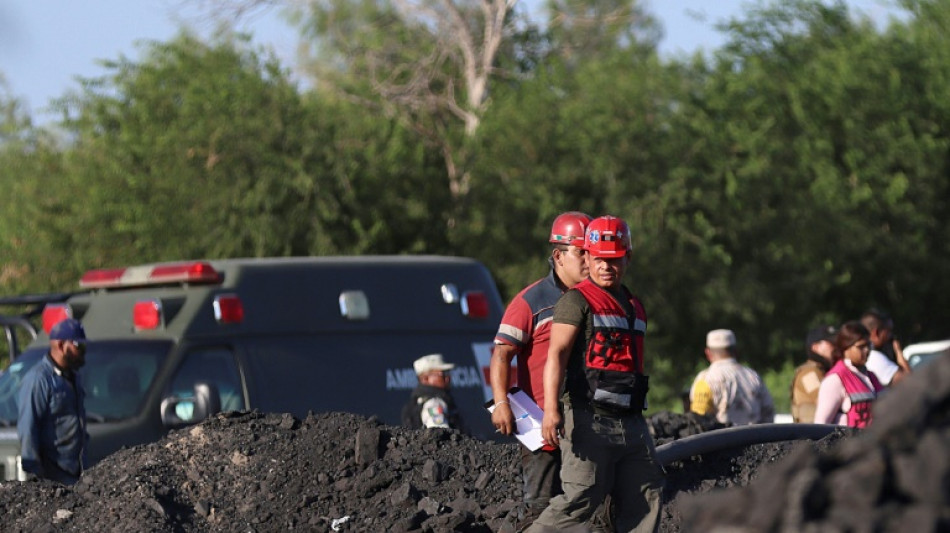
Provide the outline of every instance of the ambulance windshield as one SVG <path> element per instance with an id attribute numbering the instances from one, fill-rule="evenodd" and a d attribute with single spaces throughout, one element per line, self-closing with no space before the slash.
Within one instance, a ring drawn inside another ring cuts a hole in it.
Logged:
<path id="1" fill-rule="evenodd" d="M 135 416 L 139 411 L 159 369 L 171 349 L 170 341 L 91 341 L 87 344 L 86 363 L 79 372 L 86 394 L 85 406 L 89 423 L 114 421 Z M 46 348 L 35 347 L 26 350 L 13 361 L 0 375 L 0 425 L 14 426 L 17 419 L 17 396 L 23 377 L 46 355 Z"/>

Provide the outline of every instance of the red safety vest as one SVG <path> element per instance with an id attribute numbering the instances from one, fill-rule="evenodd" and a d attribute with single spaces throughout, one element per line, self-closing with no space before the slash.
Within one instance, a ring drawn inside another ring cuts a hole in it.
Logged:
<path id="1" fill-rule="evenodd" d="M 628 316 L 623 306 L 608 292 L 588 279 L 573 287 L 582 294 L 590 306 L 593 332 L 585 351 L 584 370 L 589 389 L 588 398 L 595 403 L 610 408 L 638 410 L 645 408 L 648 379 L 643 373 L 643 341 L 646 328 L 646 314 L 641 302 L 624 287 L 623 294 L 635 312 L 635 316 Z"/>
<path id="2" fill-rule="evenodd" d="M 588 367 L 627 372 L 643 373 L 643 340 L 646 328 L 646 315 L 642 303 L 624 287 L 624 294 L 636 313 L 632 323 L 625 310 L 612 295 L 588 279 L 573 287 L 584 295 L 591 309 L 593 324 L 593 334 L 589 344 L 585 358 Z"/>
<path id="3" fill-rule="evenodd" d="M 867 374 L 874 390 L 869 389 L 865 382 L 852 372 L 846 365 L 843 360 L 839 360 L 829 371 L 827 375 L 838 375 L 851 402 L 851 406 L 847 414 L 847 422 L 849 427 L 862 428 L 867 427 L 871 422 L 871 404 L 877 398 L 877 394 L 883 387 L 872 371 Z"/>

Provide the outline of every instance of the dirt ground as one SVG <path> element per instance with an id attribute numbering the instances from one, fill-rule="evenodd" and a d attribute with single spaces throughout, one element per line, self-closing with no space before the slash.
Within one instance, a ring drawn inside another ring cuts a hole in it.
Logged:
<path id="1" fill-rule="evenodd" d="M 117 452 L 89 470 L 78 485 L 69 488 L 46 481 L 0 484 L 0 518 L 3 531 L 269 532 L 273 531 L 512 532 L 520 496 L 518 444 L 481 442 L 447 430 L 413 431 L 346 413 L 313 414 L 302 420 L 286 414 L 226 413 L 193 427 L 174 432 L 162 441 Z M 840 431 L 820 441 L 786 441 L 715 452 L 669 465 L 661 531 L 856 531 L 950 531 L 950 408 L 950 362 L 948 358 L 907 379 L 878 402 L 872 428 L 853 438 Z M 718 427 L 708 420 L 662 412 L 650 418 L 659 443 Z"/>

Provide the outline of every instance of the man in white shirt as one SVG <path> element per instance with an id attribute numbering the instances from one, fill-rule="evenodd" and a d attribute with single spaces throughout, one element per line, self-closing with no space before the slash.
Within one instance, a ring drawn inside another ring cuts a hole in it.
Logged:
<path id="1" fill-rule="evenodd" d="M 866 364 L 867 369 L 874 373 L 882 385 L 888 386 L 892 383 L 896 383 L 900 381 L 905 374 L 903 370 L 883 353 L 876 350 L 872 350 L 869 355 Z"/>
<path id="2" fill-rule="evenodd" d="M 864 312 L 859 321 L 869 330 L 872 350 L 865 366 L 875 373 L 882 385 L 888 386 L 899 381 L 910 372 L 910 367 L 903 355 L 901 343 L 894 337 L 894 323 L 891 317 L 881 310 L 872 308 Z"/>

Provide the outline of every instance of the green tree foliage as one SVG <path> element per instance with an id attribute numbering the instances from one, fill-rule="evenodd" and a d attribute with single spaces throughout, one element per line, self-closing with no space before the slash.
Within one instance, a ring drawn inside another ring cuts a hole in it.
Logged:
<path id="1" fill-rule="evenodd" d="M 52 250 L 35 238 L 37 229 L 51 214 L 45 208 L 44 203 L 36 201 L 58 184 L 54 176 L 60 165 L 60 157 L 53 135 L 33 127 L 31 118 L 23 109 L 20 101 L 8 93 L 0 74 L 0 295 L 31 293 L 49 290 L 51 280 L 44 277 L 47 265 L 60 260 L 59 250 Z M 31 340 L 27 330 L 17 327 L 7 332 L 14 336 L 20 348 Z M 6 368 L 11 347 L 4 336 L 0 341 L 0 368 Z M 0 311 L 4 315 L 19 315 L 33 310 L 34 306 L 3 306 Z"/>
<path id="2" fill-rule="evenodd" d="M 441 153 L 453 201 L 461 203 L 471 188 L 469 140 L 477 131 L 489 105 L 489 90 L 497 69 L 497 57 L 513 27 L 515 1 L 499 0 L 479 2 L 468 0 L 391 0 L 381 1 L 351 0 L 306 1 L 296 12 L 305 34 L 312 39 L 310 70 L 317 84 L 398 117 Z"/>
<path id="3" fill-rule="evenodd" d="M 769 362 L 785 356 L 782 338 L 795 339 L 817 312 L 832 310 L 842 319 L 855 317 L 872 302 L 909 317 L 919 314 L 912 307 L 928 298 L 917 281 L 912 257 L 928 261 L 929 221 L 947 220 L 941 205 L 946 194 L 946 145 L 945 112 L 920 97 L 920 85 L 930 78 L 928 53 L 900 31 L 880 36 L 869 21 L 852 17 L 843 6 L 802 2 L 751 13 L 750 19 L 732 27 L 733 41 L 719 55 L 704 84 L 703 99 L 683 109 L 684 131 L 700 145 L 680 169 L 705 195 L 696 210 L 696 227 L 708 224 L 713 255 L 707 266 L 713 274 L 699 299 L 712 304 L 704 318 L 736 324 L 754 341 L 750 345 Z M 945 286 L 946 270 L 934 273 L 934 282 Z"/>
<path id="4" fill-rule="evenodd" d="M 550 23 L 543 27 L 506 21 L 507 33 L 491 63 L 487 97 L 477 101 L 478 127 L 471 131 L 448 107 L 392 109 L 371 98 L 387 79 L 391 89 L 425 80 L 423 93 L 446 95 L 462 64 L 449 60 L 454 51 L 418 37 L 435 27 L 405 18 L 395 4 L 334 1 L 300 20 L 312 45 L 329 47 L 321 65 L 335 76 L 333 86 L 300 91 L 275 60 L 229 35 L 207 44 L 185 35 L 167 43 L 151 43 L 142 61 L 112 60 L 107 77 L 85 81 L 81 94 L 63 101 L 68 144 L 53 143 L 16 115 L 15 101 L 2 96 L 1 185 L 16 193 L 0 200 L 3 288 L 68 289 L 83 269 L 179 258 L 308 254 L 441 253 L 476 257 L 492 268 L 505 299 L 545 273 L 549 222 L 565 209 L 622 216 L 633 226 L 634 255 L 627 282 L 643 298 L 650 318 L 648 344 L 653 408 L 678 406 L 680 392 L 703 365 L 702 343 L 707 330 L 723 326 L 737 331 L 742 359 L 765 375 L 782 406 L 788 372 L 802 357 L 802 337 L 815 323 L 853 318 L 873 304 L 891 311 L 905 341 L 946 338 L 950 289 L 948 183 L 950 156 L 950 1 L 904 0 L 908 16 L 881 30 L 840 3 L 799 0 L 756 7 L 727 26 L 730 42 L 713 56 L 663 60 L 655 54 L 655 28 L 638 1 L 552 2 Z M 452 173 L 445 161 L 464 162 L 464 172 Z"/>
<path id="5" fill-rule="evenodd" d="M 547 0 L 546 5 L 547 24 L 550 41 L 556 45 L 555 51 L 563 60 L 576 65 L 591 60 L 601 60 L 618 50 L 644 49 L 644 43 L 654 43 L 659 37 L 659 27 L 655 19 L 650 15 L 641 2 L 634 0 Z"/>
<path id="6" fill-rule="evenodd" d="M 439 157 L 396 121 L 363 111 L 358 105 L 314 94 L 303 97 L 274 59 L 247 48 L 245 38 L 224 34 L 217 43 L 205 44 L 185 34 L 168 43 L 149 43 L 142 62 L 121 59 L 104 63 L 109 75 L 83 81 L 83 91 L 58 102 L 67 118 L 63 126 L 75 141 L 55 157 L 52 169 L 36 152 L 23 156 L 33 170 L 26 168 L 14 179 L 22 188 L 40 178 L 28 193 L 31 209 L 56 216 L 20 217 L 34 224 L 26 233 L 33 244 L 24 263 L 51 287 L 72 287 L 84 269 L 182 258 L 447 251 L 444 224 L 449 195 Z"/>
<path id="7" fill-rule="evenodd" d="M 460 229 L 459 249 L 476 251 L 477 243 L 489 238 L 494 244 L 492 248 L 502 285 L 514 290 L 546 270 L 539 258 L 544 257 L 550 222 L 559 212 L 576 209 L 595 214 L 610 212 L 621 214 L 632 190 L 659 174 L 647 168 L 660 159 L 649 156 L 652 148 L 661 144 L 653 127 L 662 103 L 654 97 L 663 76 L 650 38 L 639 41 L 629 38 L 643 22 L 634 2 L 611 4 L 609 8 L 599 4 L 586 11 L 579 5 L 554 6 L 548 32 L 522 48 L 537 51 L 529 63 L 533 66 L 522 77 L 496 84 L 491 108 L 476 139 L 478 157 L 473 172 L 473 205 Z M 598 19 L 612 28 L 599 37 L 578 35 L 580 28 Z"/>
<path id="8" fill-rule="evenodd" d="M 73 208 L 49 230 L 67 247 L 77 249 L 75 260 L 90 266 L 180 257 L 282 254 L 301 251 L 278 236 L 293 232 L 301 219 L 299 184 L 293 180 L 293 168 L 299 158 L 302 126 L 300 97 L 273 59 L 264 59 L 230 41 L 208 46 L 185 35 L 167 44 L 153 43 L 141 64 L 122 59 L 104 64 L 112 73 L 100 79 L 84 81 L 84 93 L 71 104 L 77 112 L 65 123 L 78 140 L 68 159 L 67 179 L 76 196 L 87 201 Z"/>
<path id="9" fill-rule="evenodd" d="M 25 117 L 22 111 L 20 102 L 10 93 L 4 76 L 0 73 L 0 144 L 6 147 L 9 143 L 19 139 L 22 133 L 28 127 L 28 117 Z"/>
<path id="10" fill-rule="evenodd" d="M 441 155 L 394 119 L 382 117 L 358 104 L 312 95 L 305 102 L 305 135 L 322 137 L 304 142 L 303 172 L 313 178 L 307 180 L 305 217 L 312 220 L 313 234 L 310 238 L 309 253 L 322 255 L 332 253 L 361 254 L 436 253 L 451 254 L 447 224 L 454 212 Z"/>
<path id="11" fill-rule="evenodd" d="M 0 76 L 0 170 L 0 259 L 0 286 L 9 294 L 45 288 L 49 285 L 43 274 L 43 265 L 59 260 L 58 251 L 49 249 L 46 244 L 35 239 L 36 230 L 50 214 L 41 198 L 57 184 L 55 177 L 61 165 L 61 158 L 54 135 L 33 126 L 31 117 L 24 111 L 21 102 L 7 92 L 5 84 Z"/>

